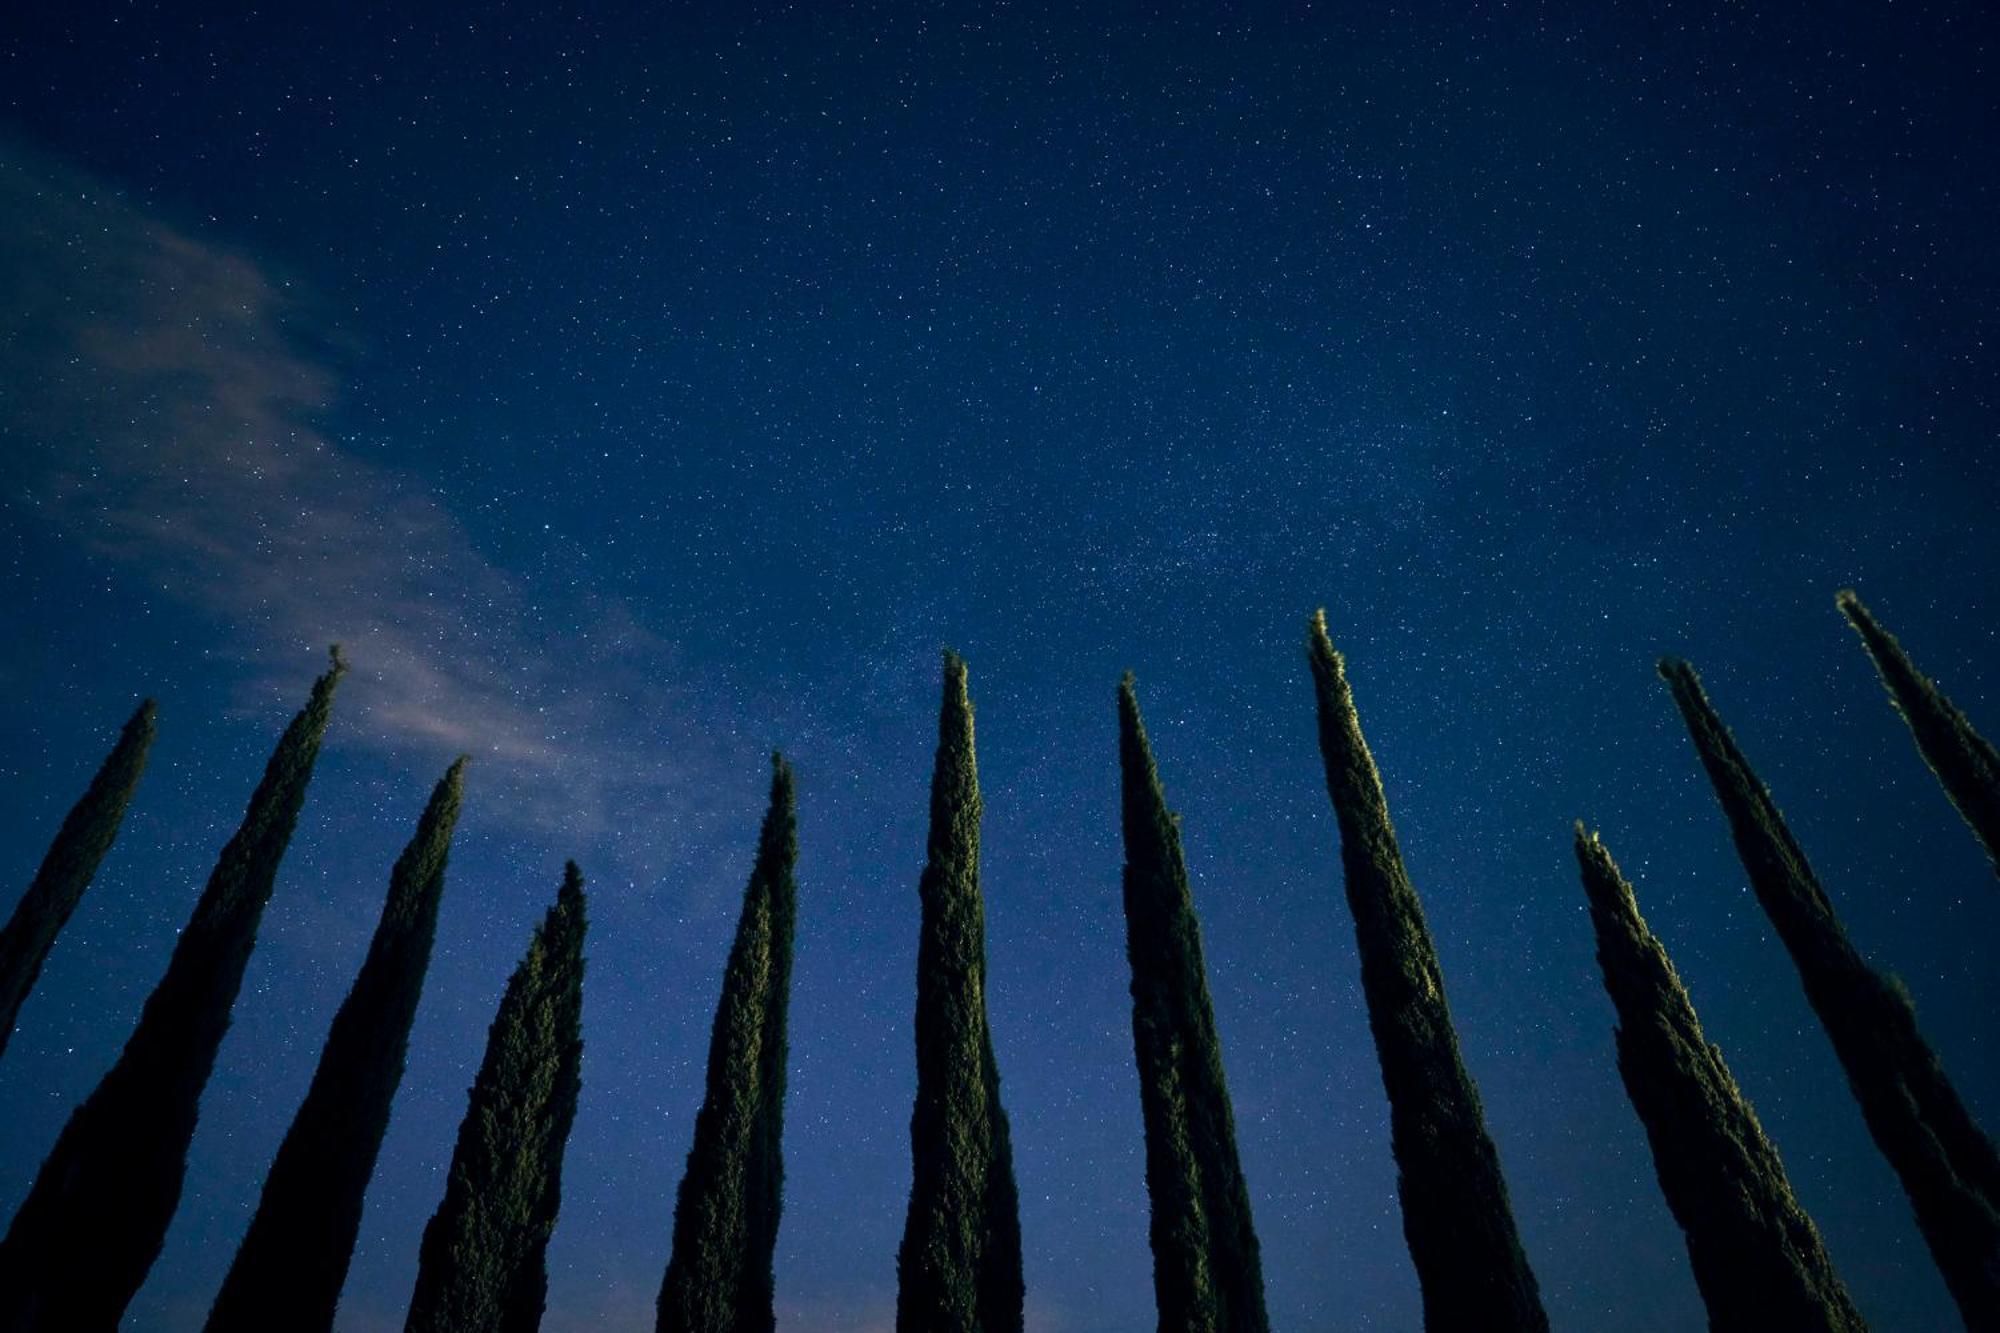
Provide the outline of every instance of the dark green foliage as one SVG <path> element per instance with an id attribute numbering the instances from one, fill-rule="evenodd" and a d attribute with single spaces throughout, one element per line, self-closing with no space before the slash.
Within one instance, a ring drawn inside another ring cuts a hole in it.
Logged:
<path id="1" fill-rule="evenodd" d="M 335 648 L 331 668 L 315 682 L 309 701 L 282 735 L 236 834 L 227 844 L 121 1057 L 68 1122 L 0 1246 L 0 1329 L 78 1332 L 113 1329 L 156 1258 L 179 1200 L 202 1090 L 213 1067 L 277 871 L 304 800 L 344 664 Z"/>
<path id="2" fill-rule="evenodd" d="M 658 1328 L 664 1333 L 771 1333 L 775 1326 L 772 1263 L 782 1201 L 783 1172 L 781 1146 L 787 1048 L 786 1028 L 795 908 L 796 817 L 792 773 L 781 756 L 774 756 L 770 800 L 724 979 L 711 1037 L 705 1093 L 677 1202 L 673 1245 L 659 1300 Z"/>
<path id="3" fill-rule="evenodd" d="M 387 1127 L 433 944 L 449 846 L 461 805 L 465 759 L 459 759 L 436 786 L 414 836 L 394 866 L 387 898 L 367 956 L 334 1021 L 310 1087 L 267 1176 L 260 1203 L 207 1321 L 209 1333 L 262 1333 L 273 1328 L 330 1330 L 360 1225 L 364 1196 Z"/>
<path id="4" fill-rule="evenodd" d="M 977 780 L 972 713 L 963 660 L 947 651 L 931 802 L 928 858 L 919 885 L 922 912 L 918 961 L 916 1027 L 917 1094 L 911 1122 L 914 1179 L 900 1255 L 897 1327 L 903 1333 L 1017 1333 L 1022 1328 L 1024 1294 L 1017 1198 L 1008 1128 L 985 1008 L 984 909 L 979 880 L 979 826 L 982 810 Z"/>
<path id="5" fill-rule="evenodd" d="M 0 935 L 0 1054 L 4 1054 L 18 1015 L 58 935 L 71 916 L 104 856 L 111 846 L 144 767 L 155 732 L 156 706 L 149 698 L 142 702 L 81 798 L 68 813 L 35 876 Z"/>
<path id="6" fill-rule="evenodd" d="M 582 876 L 573 861 L 566 866 L 564 883 L 503 993 L 457 1140 L 442 1203 L 423 1232 L 416 1285 L 405 1333 L 534 1333 L 543 1315 L 547 1285 L 545 1252 L 559 1210 L 562 1161 L 580 1090 L 583 947 L 587 924 Z"/>
<path id="7" fill-rule="evenodd" d="M 1124 847 L 1123 895 L 1128 934 L 1134 1037 L 1146 1134 L 1146 1163 L 1156 1295 L 1161 1333 L 1268 1333 L 1259 1253 L 1205 971 L 1202 946 L 1175 815 L 1169 812 L 1129 673 L 1118 690 Z"/>
<path id="8" fill-rule="evenodd" d="M 1521 1246 L 1495 1150 L 1485 1128 L 1477 1091 L 1462 1062 L 1431 937 L 1402 861 L 1376 767 L 1363 737 L 1341 657 L 1330 644 L 1322 611 L 1311 622 L 1308 649 L 1317 698 L 1320 742 L 1331 800 L 1339 823 L 1347 899 L 1355 922 L 1364 991 L 1388 1099 L 1405 1233 L 1423 1293 L 1426 1329 L 1436 1333 L 1547 1330 L 1537 1284 Z"/>
<path id="9" fill-rule="evenodd" d="M 1706 1040 L 1688 995 L 1663 947 L 1644 922 L 1632 891 L 1602 842 L 1577 824 L 1576 847 L 1606 987 L 1616 1007 L 1618 1063 L 1626 1088 L 1646 1130 L 1664 1195 L 1686 1236 L 1692 1268 L 1716 1333 L 1860 1333 L 1866 1326 L 1835 1271 L 1812 1221 L 1796 1201 L 1779 1157 L 1715 1046 Z"/>
<path id="10" fill-rule="evenodd" d="M 1836 603 L 1860 636 L 1896 707 L 1907 723 L 1918 748 L 1956 808 L 1985 847 L 1996 874 L 2000 874 L 2000 753 L 1974 729 L 1969 720 L 1913 663 L 1896 638 L 1881 626 L 1851 589 L 1837 593 Z"/>
<path id="11" fill-rule="evenodd" d="M 1721 803 L 1753 889 L 1799 971 L 1806 995 L 1831 1040 L 1876 1143 L 1901 1179 L 1931 1251 L 1969 1327 L 2000 1331 L 2000 1156 L 1967 1111 L 1920 1031 L 1910 999 L 1899 983 L 1870 969 L 1856 950 L 1768 792 L 1744 758 L 1687 663 L 1668 660 L 1659 664 Z"/>

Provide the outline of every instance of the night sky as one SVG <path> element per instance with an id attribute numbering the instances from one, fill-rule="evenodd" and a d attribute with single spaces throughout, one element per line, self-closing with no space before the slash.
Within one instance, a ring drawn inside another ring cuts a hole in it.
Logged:
<path id="1" fill-rule="evenodd" d="M 1119 877 L 1114 686 L 1131 667 L 1185 837 L 1275 1324 L 1286 1331 L 1420 1327 L 1302 651 L 1308 613 L 1325 604 L 1438 946 L 1459 1031 L 1554 1323 L 1567 1330 L 1700 1328 L 1699 1298 L 1613 1062 L 1612 1028 L 1568 837 L 1577 816 L 1602 829 L 1877 1330 L 1948 1330 L 1956 1315 L 1742 870 L 1652 661 L 1687 655 L 1785 809 L 1864 954 L 1900 974 L 1974 1114 L 2000 1127 L 2000 893 L 1831 603 L 1851 583 L 1989 737 L 2000 731 L 2000 21 L 1985 4 L 1201 6 L 859 5 L 104 5 L 10 5 L 0 26 L 0 896 L 9 904 L 140 694 L 161 699 L 160 741 L 117 845 L 53 955 L 0 1070 L 0 1210 L 12 1212 L 67 1115 L 114 1059 L 279 731 L 337 639 L 355 662 L 204 1104 L 183 1206 L 128 1328 L 196 1329 L 222 1277 L 431 783 L 461 749 L 474 756 L 426 993 L 339 1319 L 343 1330 L 399 1329 L 493 1004 L 570 856 L 593 889 L 583 1091 L 550 1258 L 549 1329 L 650 1328 L 717 990 L 775 745 L 798 766 L 802 855 L 778 1314 L 785 1330 L 889 1328 L 908 1180 L 917 902 L 942 645 L 969 658 L 984 788 L 991 1017 L 1017 1153 L 1032 1330 L 1137 1332 L 1155 1325 Z"/>

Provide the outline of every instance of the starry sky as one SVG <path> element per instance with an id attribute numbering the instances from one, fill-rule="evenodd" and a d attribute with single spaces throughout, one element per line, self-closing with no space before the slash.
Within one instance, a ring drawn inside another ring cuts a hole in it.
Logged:
<path id="1" fill-rule="evenodd" d="M 809 5 L 157 5 L 15 5 L 0 25 L 0 884 L 21 885 L 140 694 L 161 699 L 161 739 L 117 846 L 54 953 L 0 1071 L 0 1193 L 12 1210 L 70 1110 L 113 1060 L 273 742 L 336 638 L 355 662 L 204 1106 L 182 1209 L 128 1327 L 196 1329 L 220 1281 L 431 782 L 460 750 L 474 755 L 431 974 L 339 1318 L 342 1330 L 398 1329 L 493 1003 L 569 856 L 593 889 L 584 1082 L 551 1257 L 548 1329 L 650 1328 L 717 988 L 775 745 L 798 766 L 802 843 L 785 1220 L 777 1258 L 781 1328 L 886 1330 L 907 1187 L 916 915 L 941 645 L 970 659 L 984 788 L 991 1017 L 1017 1149 L 1031 1329 L 1120 1333 L 1154 1326 L 1121 912 L 1113 686 L 1132 667 L 1186 842 L 1275 1324 L 1287 1330 L 1415 1330 L 1421 1323 L 1315 739 L 1303 630 L 1325 604 L 1379 762 L 1530 1255 L 1559 1329 L 1689 1330 L 1703 1322 L 1683 1249 L 1612 1061 L 1611 1024 L 1568 841 L 1574 817 L 1603 829 L 1876 1329 L 1951 1328 L 1953 1308 L 1743 875 L 1652 661 L 1686 654 L 1777 795 L 1864 953 L 1900 974 L 1974 1113 L 2000 1125 L 2000 895 L 1831 604 L 1852 583 L 1989 736 L 2000 727 L 2000 437 L 2000 24 L 1983 4 Z"/>

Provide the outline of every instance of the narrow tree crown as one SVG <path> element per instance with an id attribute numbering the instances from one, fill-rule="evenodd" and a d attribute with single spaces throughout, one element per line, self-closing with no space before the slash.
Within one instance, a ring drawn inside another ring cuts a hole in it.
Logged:
<path id="1" fill-rule="evenodd" d="M 1884 684 L 1894 707 L 1904 717 L 1919 751 L 1958 812 L 1983 845 L 1996 874 L 2000 874 L 2000 752 L 1976 730 L 1963 712 L 1916 666 L 1895 636 L 1880 625 L 1852 589 L 1839 592 L 1836 604 L 1859 635 Z"/>
<path id="2" fill-rule="evenodd" d="M 1126 859 L 1123 876 L 1136 1057 L 1141 1086 L 1156 1297 L 1161 1333 L 1264 1333 L 1268 1328 L 1259 1249 L 1242 1169 L 1196 916 L 1176 817 L 1169 809 L 1137 702 L 1134 680 L 1127 672 L 1118 689 L 1123 830 Z"/>
<path id="3" fill-rule="evenodd" d="M 435 786 L 414 835 L 394 865 L 388 893 L 365 960 L 335 1018 L 306 1096 L 274 1159 L 255 1213 L 209 1316 L 206 1333 L 256 1333 L 275 1328 L 330 1330 L 360 1227 L 365 1192 L 387 1130 L 433 945 L 450 842 L 462 803 L 466 758 L 460 757 Z"/>
<path id="4" fill-rule="evenodd" d="M 1619 1018 L 1616 1036 L 1620 1074 L 1646 1132 L 1663 1193 L 1687 1241 L 1692 1268 L 1716 1333 L 1863 1333 L 1864 1323 L 1837 1275 L 1816 1228 L 1795 1198 L 1782 1163 L 1716 1047 L 1706 1040 L 1689 998 L 1667 954 L 1640 914 L 1635 894 L 1602 841 L 1576 824 L 1575 848 L 1596 934 L 1603 979 Z"/>
<path id="5" fill-rule="evenodd" d="M 785 1085 L 786 1025 L 795 903 L 796 820 L 793 774 L 781 755 L 774 755 L 770 799 L 724 978 L 711 1036 L 706 1090 L 676 1205 L 673 1247 L 659 1299 L 658 1326 L 662 1333 L 768 1333 L 775 1327 L 772 1262 L 782 1203 L 782 1122 Z"/>
<path id="6" fill-rule="evenodd" d="M 1422 1289 L 1428 1333 L 1510 1330 L 1519 1333 L 1544 1333 L 1548 1326 L 1537 1284 L 1522 1249 L 1495 1149 L 1486 1131 L 1478 1094 L 1463 1064 L 1432 939 L 1403 863 L 1377 768 L 1362 733 L 1341 655 L 1332 647 L 1323 610 L 1310 620 L 1307 649 L 1318 705 L 1319 736 L 1329 794 L 1338 821 L 1347 900 L 1355 923 L 1363 986 L 1389 1104 L 1405 1233 Z"/>
<path id="7" fill-rule="evenodd" d="M 898 1256 L 898 1328 L 904 1333 L 1019 1333 L 1023 1317 L 1020 1235 L 1009 1131 L 985 1006 L 984 910 L 979 878 L 979 823 L 982 812 L 974 751 L 973 717 L 963 659 L 947 650 L 931 798 L 927 862 L 918 886 L 921 906 L 915 1031 L 918 1088 L 911 1123 L 913 1181 L 904 1237 Z"/>
<path id="8" fill-rule="evenodd" d="M 547 1286 L 545 1254 L 560 1202 L 562 1160 L 580 1090 L 583 945 L 587 926 L 583 878 L 571 861 L 560 889 L 508 983 L 489 1033 L 485 1057 L 473 1084 L 449 1172 L 444 1199 L 422 1236 L 416 1289 L 406 1324 L 407 1333 L 532 1333 L 542 1318 Z"/>
<path id="9" fill-rule="evenodd" d="M 67 814 L 34 877 L 0 934 L 0 1054 L 4 1054 L 21 1009 L 60 933 L 69 920 L 113 842 L 145 766 L 156 731 L 156 704 L 149 698 L 142 701 L 84 793 Z"/>

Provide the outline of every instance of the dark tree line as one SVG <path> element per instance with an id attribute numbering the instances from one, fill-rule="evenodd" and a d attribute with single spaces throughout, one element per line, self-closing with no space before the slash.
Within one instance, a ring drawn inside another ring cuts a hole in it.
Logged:
<path id="1" fill-rule="evenodd" d="M 179 1201 L 202 1091 L 213 1067 L 279 866 L 300 812 L 345 665 L 336 648 L 330 669 L 315 682 L 309 701 L 282 735 L 236 834 L 226 846 L 120 1058 L 67 1123 L 0 1244 L 0 1329 L 113 1330 L 156 1259 Z"/>
<path id="2" fill-rule="evenodd" d="M 0 1244 L 0 1331 L 114 1329 L 159 1250 L 180 1194 L 197 1109 L 310 779 L 344 667 L 339 651 L 280 741 L 122 1055 L 67 1125 Z M 1446 1001 L 1436 949 L 1402 855 L 1345 670 L 1320 614 L 1307 639 L 1320 746 L 1389 1117 L 1403 1221 L 1430 1331 L 1547 1329 L 1547 1320 Z M 965 662 L 946 653 L 919 910 L 911 1192 L 897 1264 L 899 1331 L 1017 1333 L 1023 1326 L 1022 1246 L 1010 1140 L 988 1012 L 978 773 Z M 1616 1013 L 1616 1061 L 1718 1333 L 1859 1333 L 1865 1326 L 1779 1159 L 1604 843 L 1577 824 L 1575 847 L 1605 987 Z M 1263 1274 L 1185 857 L 1129 673 L 1117 691 L 1125 920 L 1158 1322 L 1162 1333 L 1268 1333 Z M 1685 662 L 1660 663 L 1758 897 L 1795 965 L 1878 1146 L 1900 1177 L 1932 1254 L 1972 1331 L 2000 1330 L 2000 1158 L 1943 1073 L 1899 984 L 1865 963 L 1771 799 Z M 331 1328 L 422 994 L 465 776 L 463 758 L 439 782 L 393 872 L 378 926 L 209 1318 L 210 1331 Z M 441 1203 L 424 1231 L 407 1330 L 527 1333 L 540 1325 L 566 1145 L 579 1100 L 586 907 L 582 875 L 573 862 L 503 993 L 459 1130 Z M 775 755 L 768 803 L 712 1023 L 705 1090 L 679 1191 L 657 1315 L 661 1333 L 772 1333 L 798 846 L 794 775 Z M 151 702 L 142 705 L 56 839 L 0 938 L 0 1050 L 36 975 L 115 835 L 154 736 Z M 1839 598 L 1938 780 L 1991 852 L 2000 804 L 1993 751 L 1852 595 Z"/>
<path id="3" fill-rule="evenodd" d="M 2000 1155 L 1967 1110 L 1918 1026 L 1911 1000 L 1901 985 L 1864 962 L 1771 797 L 1715 711 L 1691 665 L 1667 659 L 1660 666 L 1724 813 L 1756 896 L 1794 962 L 1807 997 L 1830 1039 L 1875 1142 L 1901 1179 L 1930 1250 L 1970 1329 L 2000 1329 Z"/>

